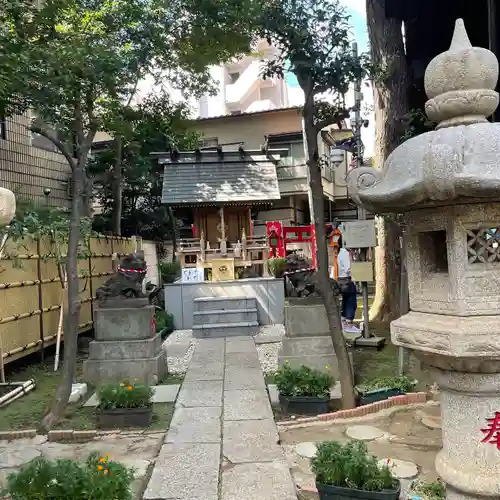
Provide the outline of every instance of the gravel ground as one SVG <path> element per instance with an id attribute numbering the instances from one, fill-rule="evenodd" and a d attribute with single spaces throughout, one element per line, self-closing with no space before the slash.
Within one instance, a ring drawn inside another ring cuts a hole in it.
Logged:
<path id="1" fill-rule="evenodd" d="M 192 337 L 192 330 L 176 330 L 164 341 L 163 348 L 167 355 L 168 372 L 172 374 L 182 374 L 186 372 L 196 344 L 196 339 Z M 281 339 L 284 334 L 284 329 L 282 325 L 267 325 L 262 327 L 259 332 L 255 337 L 257 350 L 262 370 L 265 375 L 273 374 L 277 369 L 278 365 L 278 353 L 281 346 Z"/>

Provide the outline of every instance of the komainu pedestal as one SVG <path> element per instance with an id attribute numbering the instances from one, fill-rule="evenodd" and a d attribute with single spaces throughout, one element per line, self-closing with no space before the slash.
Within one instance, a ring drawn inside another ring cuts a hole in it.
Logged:
<path id="1" fill-rule="evenodd" d="M 156 333 L 155 308 L 148 303 L 148 299 L 143 296 L 140 285 L 144 277 L 145 264 L 142 257 L 132 254 L 134 257 L 128 256 L 122 260 L 117 273 L 96 292 L 100 299 L 96 304 L 94 310 L 94 322 L 95 340 L 89 344 L 89 358 L 84 362 L 83 369 L 84 380 L 95 385 L 105 381 L 138 380 L 143 383 L 155 384 L 167 374 L 167 365 L 162 345 L 161 335 Z"/>
<path id="2" fill-rule="evenodd" d="M 339 379 L 339 370 L 337 358 L 335 354 L 325 308 L 321 298 L 290 298 L 285 305 L 285 334 L 279 354 L 279 365 L 282 366 L 286 360 L 291 367 L 297 368 L 302 365 L 328 372 L 337 380 Z"/>

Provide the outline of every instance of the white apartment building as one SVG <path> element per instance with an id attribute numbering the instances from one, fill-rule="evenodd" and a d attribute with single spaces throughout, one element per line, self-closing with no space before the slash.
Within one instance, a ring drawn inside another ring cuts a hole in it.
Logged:
<path id="1" fill-rule="evenodd" d="M 272 59 L 276 54 L 276 49 L 271 46 L 263 39 L 256 43 L 255 53 L 219 66 L 210 68 L 212 79 L 217 82 L 218 88 L 216 95 L 204 95 L 199 102 L 199 118 L 206 118 L 218 116 L 258 112 L 289 107 L 288 86 L 284 79 L 274 77 L 262 79 L 262 70 L 266 59 Z"/>

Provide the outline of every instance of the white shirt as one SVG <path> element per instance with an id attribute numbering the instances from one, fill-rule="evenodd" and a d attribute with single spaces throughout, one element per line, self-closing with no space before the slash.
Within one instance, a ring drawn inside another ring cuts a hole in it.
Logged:
<path id="1" fill-rule="evenodd" d="M 351 276 L 351 264 L 350 255 L 347 249 L 341 247 L 338 252 L 337 258 L 338 270 L 338 278 L 346 278 Z"/>

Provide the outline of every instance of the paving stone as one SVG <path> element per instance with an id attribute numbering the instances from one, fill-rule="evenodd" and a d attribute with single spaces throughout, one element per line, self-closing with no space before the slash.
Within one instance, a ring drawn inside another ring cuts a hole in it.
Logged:
<path id="1" fill-rule="evenodd" d="M 267 394 L 264 390 L 231 390 L 224 392 L 224 420 L 252 420 L 273 418 L 272 412 Z"/>
<path id="2" fill-rule="evenodd" d="M 218 485 L 220 454 L 220 444 L 197 444 L 165 444 L 161 449 L 152 474 L 143 496 L 143 500 L 158 500 L 162 499 L 181 500 L 218 500 Z"/>
<path id="3" fill-rule="evenodd" d="M 180 384 L 165 384 L 165 385 L 152 386 L 153 394 L 153 403 L 171 403 L 175 401 L 180 388 Z M 99 403 L 99 399 L 97 393 L 94 393 L 83 405 L 83 407 L 97 407 Z"/>
<path id="4" fill-rule="evenodd" d="M 19 467 L 33 459 L 37 457 L 41 456 L 41 451 L 34 447 L 24 446 L 26 447 L 15 446 L 15 440 L 13 446 L 5 447 L 0 449 L 0 466 L 3 468 L 14 468 Z"/>
<path id="5" fill-rule="evenodd" d="M 154 394 L 152 399 L 153 403 L 171 403 L 175 401 L 181 385 L 175 384 L 170 385 L 160 385 L 153 387 Z"/>
<path id="6" fill-rule="evenodd" d="M 222 491 L 221 500 L 296 500 L 297 498 L 294 485 L 287 464 L 281 461 L 274 462 L 238 464 L 222 473 Z"/>
<path id="7" fill-rule="evenodd" d="M 441 417 L 433 416 L 424 416 L 421 420 L 422 424 L 429 428 L 430 429 L 440 429 L 442 428 Z"/>
<path id="8" fill-rule="evenodd" d="M 260 363 L 258 355 L 255 346 L 253 346 L 253 352 L 234 352 L 226 354 L 226 367 L 254 368 L 258 368 L 260 371 Z"/>
<path id="9" fill-rule="evenodd" d="M 297 444 L 294 449 L 295 453 L 304 458 L 312 459 L 316 454 L 317 452 L 317 447 L 316 443 L 312 442 L 303 442 L 298 444 Z"/>
<path id="10" fill-rule="evenodd" d="M 185 377 L 184 382 L 204 381 L 221 380 L 224 378 L 224 364 L 222 361 L 218 362 L 202 363 L 189 366 L 188 371 Z"/>
<path id="11" fill-rule="evenodd" d="M 196 382 L 184 382 L 179 393 L 177 401 L 177 405 L 187 407 L 222 406 L 223 381 L 198 381 Z"/>
<path id="12" fill-rule="evenodd" d="M 239 389 L 246 390 L 252 389 L 265 390 L 265 384 L 263 375 L 260 368 L 250 368 L 231 366 L 226 368 L 225 372 L 224 387 L 225 390 L 235 390 Z"/>
<path id="13" fill-rule="evenodd" d="M 285 459 L 281 447 L 278 443 L 279 438 L 274 420 L 272 419 L 259 420 L 229 421 L 224 422 L 223 430 L 223 456 L 233 463 L 252 462 L 264 462 Z"/>
<path id="14" fill-rule="evenodd" d="M 180 407 L 175 410 L 165 441 L 167 443 L 196 443 L 219 443 L 221 439 L 221 417 L 222 407 L 185 408 Z"/>
<path id="15" fill-rule="evenodd" d="M 243 353 L 252 353 L 256 352 L 255 343 L 253 338 L 247 338 L 243 337 L 237 338 L 226 339 L 226 354 Z"/>
<path id="16" fill-rule="evenodd" d="M 355 440 L 364 441 L 371 441 L 383 437 L 385 433 L 381 430 L 375 427 L 371 426 L 358 425 L 356 426 L 351 426 L 347 428 L 346 433 L 347 437 Z"/>
<path id="17" fill-rule="evenodd" d="M 411 479 L 415 478 L 418 474 L 418 469 L 417 465 L 412 462 L 405 461 L 397 459 L 387 458 L 379 461 L 378 463 L 379 467 L 384 467 L 382 466 L 388 465 L 391 472 L 393 476 L 397 479 Z"/>

